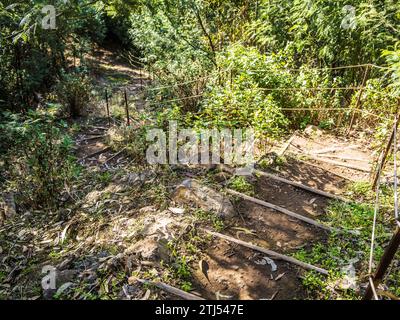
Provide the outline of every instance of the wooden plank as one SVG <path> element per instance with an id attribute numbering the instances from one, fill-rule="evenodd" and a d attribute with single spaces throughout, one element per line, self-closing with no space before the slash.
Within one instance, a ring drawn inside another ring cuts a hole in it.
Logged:
<path id="1" fill-rule="evenodd" d="M 278 156 L 283 156 L 286 151 L 289 147 L 296 136 L 296 134 L 295 132 L 285 144 L 282 148 L 278 153 Z"/>
<path id="2" fill-rule="evenodd" d="M 329 231 L 339 231 L 339 230 L 322 224 L 314 220 L 286 209 L 259 199 L 251 197 L 246 195 L 230 189 L 226 189 L 227 192 L 232 195 L 240 197 L 248 201 L 250 201 L 260 205 L 274 210 L 285 214 L 289 216 L 297 219 L 312 225 L 323 229 Z"/>
<path id="3" fill-rule="evenodd" d="M 321 167 L 318 165 L 317 164 L 295 158 L 296 161 L 304 164 L 310 166 L 314 167 L 318 169 L 323 170 L 328 173 L 336 176 L 343 179 L 344 180 L 352 182 L 356 182 L 356 180 L 337 173 L 326 169 Z"/>
<path id="4" fill-rule="evenodd" d="M 107 147 L 103 149 L 95 152 L 84 157 L 78 160 L 78 162 L 82 161 L 87 159 L 98 155 L 108 151 L 112 149 L 109 147 Z"/>
<path id="5" fill-rule="evenodd" d="M 314 160 L 327 163 L 332 165 L 344 167 L 363 172 L 370 173 L 370 172 L 372 170 L 368 169 L 354 165 L 348 164 L 345 163 L 332 160 L 326 159 L 309 154 L 305 153 L 306 156 Z"/>
<path id="6" fill-rule="evenodd" d="M 305 269 L 316 271 L 324 275 L 328 275 L 328 271 L 322 268 L 317 267 L 313 265 L 306 263 L 296 259 L 276 252 L 256 245 L 247 242 L 219 233 L 211 231 L 207 229 L 202 229 L 206 232 L 213 236 L 238 244 L 257 251 L 273 257 L 299 266 Z"/>
<path id="7" fill-rule="evenodd" d="M 199 296 L 186 292 L 182 290 L 161 282 L 155 282 L 137 278 L 134 279 L 141 283 L 153 285 L 161 289 L 162 290 L 170 293 L 186 300 L 205 300 L 205 299 Z"/>
<path id="8" fill-rule="evenodd" d="M 369 164 L 370 161 L 369 160 L 357 157 L 345 156 L 335 155 L 325 154 L 321 154 L 320 157 L 329 158 L 338 159 L 348 161 L 355 161 L 364 162 Z"/>
<path id="9" fill-rule="evenodd" d="M 260 175 L 273 179 L 277 181 L 285 183 L 305 190 L 325 197 L 346 202 L 350 202 L 350 200 L 344 198 L 338 195 L 336 195 L 320 190 L 307 186 L 298 182 L 292 181 L 275 175 L 258 170 L 254 170 L 253 172 Z"/>
<path id="10" fill-rule="evenodd" d="M 358 147 L 354 145 L 350 145 L 352 146 L 339 146 L 331 147 L 315 151 L 311 151 L 312 154 L 322 154 L 339 151 L 343 151 L 351 149 L 355 149 Z"/>

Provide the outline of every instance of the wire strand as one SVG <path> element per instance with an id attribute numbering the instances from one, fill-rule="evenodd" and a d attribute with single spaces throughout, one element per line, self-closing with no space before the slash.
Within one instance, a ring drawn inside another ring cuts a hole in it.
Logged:
<path id="1" fill-rule="evenodd" d="M 257 88 L 265 91 L 292 91 L 311 90 L 317 90 L 315 91 L 321 90 L 319 91 L 328 90 L 359 90 L 364 88 L 362 87 L 288 87 L 286 88 Z"/>
<path id="2" fill-rule="evenodd" d="M 350 65 L 345 66 L 331 67 L 323 67 L 317 68 L 307 67 L 308 70 L 333 70 L 350 69 L 367 67 L 371 67 L 379 69 L 389 70 L 391 69 L 390 67 L 380 66 L 370 63 L 366 64 Z M 286 68 L 284 67 L 282 68 L 288 71 L 301 71 L 306 69 L 300 68 Z M 272 70 L 264 69 L 251 69 L 247 71 L 256 72 L 265 72 L 270 71 Z"/>
<path id="3" fill-rule="evenodd" d="M 398 202 L 397 183 L 398 185 L 397 176 L 397 123 L 398 119 L 396 114 L 395 116 L 394 123 L 394 137 L 393 146 L 394 152 L 393 150 L 394 162 L 394 205 L 395 219 L 398 220 Z"/>

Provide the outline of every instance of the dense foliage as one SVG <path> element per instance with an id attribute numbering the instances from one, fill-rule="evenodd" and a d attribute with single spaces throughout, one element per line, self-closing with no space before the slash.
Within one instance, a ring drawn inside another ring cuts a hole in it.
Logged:
<path id="1" fill-rule="evenodd" d="M 339 118 L 336 112 L 320 112 L 325 108 L 341 108 L 354 107 L 357 103 L 359 91 L 353 89 L 360 86 L 365 76 L 367 89 L 361 98 L 365 108 L 374 112 L 384 114 L 393 112 L 397 103 L 395 90 L 398 86 L 398 50 L 395 43 L 399 40 L 398 24 L 400 20 L 400 9 L 396 1 L 353 1 L 350 6 L 346 1 L 293 1 L 202 1 L 188 0 L 175 2 L 154 0 L 144 2 L 139 12 L 131 15 L 132 24 L 131 31 L 132 42 L 142 49 L 143 60 L 155 75 L 159 83 L 170 87 L 157 91 L 166 100 L 175 98 L 170 108 L 177 104 L 184 108 L 186 122 L 203 125 L 232 126 L 254 126 L 261 135 L 276 135 L 289 124 L 299 128 L 311 123 L 330 128 L 341 123 L 351 113 L 344 110 Z M 340 66 L 365 64 L 388 65 L 397 70 L 363 66 L 343 69 Z M 308 111 L 288 112 L 290 108 L 318 109 L 318 112 Z M 375 119 L 362 114 L 364 120 L 374 124 Z M 163 109 L 169 103 L 161 103 Z"/>

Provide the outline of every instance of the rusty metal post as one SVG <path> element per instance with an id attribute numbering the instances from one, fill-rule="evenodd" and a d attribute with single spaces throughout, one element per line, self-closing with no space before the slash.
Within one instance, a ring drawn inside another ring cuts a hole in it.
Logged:
<path id="1" fill-rule="evenodd" d="M 400 245 L 400 227 L 397 227 L 397 229 L 385 251 L 383 255 L 376 271 L 372 278 L 375 288 L 379 285 L 382 280 L 396 253 Z M 369 285 L 364 296 L 364 300 L 369 300 L 372 298 L 373 292 L 371 284 Z"/>
<path id="2" fill-rule="evenodd" d="M 111 126 L 111 122 L 109 109 L 109 105 L 108 94 L 107 89 L 105 89 L 106 106 L 106 109 L 108 121 L 109 128 Z"/>
<path id="3" fill-rule="evenodd" d="M 128 105 L 127 92 L 125 88 L 124 90 L 125 106 L 127 121 L 127 126 L 130 126 L 130 122 L 129 109 Z"/>
<path id="4" fill-rule="evenodd" d="M 367 79 L 369 72 L 370 66 L 368 65 L 365 70 L 361 86 L 359 94 L 357 98 L 355 109 L 353 112 L 350 123 L 349 128 L 347 134 L 348 134 L 351 132 L 355 119 L 356 114 L 358 110 L 361 100 L 362 95 Z"/>
<path id="5" fill-rule="evenodd" d="M 391 148 L 391 146 L 393 142 L 395 133 L 397 130 L 399 123 L 398 119 L 399 118 L 395 117 L 395 123 L 390 137 L 386 147 L 384 151 L 381 159 L 378 159 L 379 165 L 382 171 L 383 170 L 387 160 L 388 154 Z M 379 170 L 375 170 L 375 172 L 372 181 L 372 190 L 375 190 L 375 188 L 377 184 L 379 174 Z"/>
<path id="6" fill-rule="evenodd" d="M 151 65 L 149 65 L 149 74 L 150 86 L 152 84 L 153 80 L 153 73 Z"/>

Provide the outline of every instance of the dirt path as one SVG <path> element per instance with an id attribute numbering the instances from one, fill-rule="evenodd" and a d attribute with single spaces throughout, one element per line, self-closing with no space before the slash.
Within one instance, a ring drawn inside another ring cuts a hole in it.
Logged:
<path id="1" fill-rule="evenodd" d="M 151 240 L 143 231 L 146 224 L 152 229 L 161 221 L 185 222 L 195 218 L 191 216 L 196 208 L 185 208 L 185 214 L 172 214 L 169 206 L 175 205 L 169 196 L 186 174 L 172 168 L 152 172 L 153 168 L 146 168 L 144 173 L 140 166 L 130 166 L 132 160 L 120 150 L 109 150 L 107 140 L 109 133 L 109 119 L 105 116 L 104 99 L 93 108 L 88 116 L 75 122 L 79 129 L 75 135 L 76 156 L 85 168 L 86 177 L 65 196 L 71 206 L 48 215 L 26 212 L 19 222 L 3 227 L 4 243 L 11 244 L 2 258 L 7 267 L 4 295 L 18 297 L 48 298 L 40 289 L 41 267 L 49 261 L 62 271 L 72 271 L 80 277 L 72 276 L 68 281 L 73 283 L 77 291 L 72 293 L 73 298 L 84 299 L 95 291 L 93 297 L 149 299 L 173 299 L 177 297 L 154 288 L 148 289 L 137 283 L 131 285 L 127 279 L 135 272 L 143 276 L 170 280 L 172 285 L 180 283 L 170 276 L 177 258 L 170 252 L 162 259 L 172 262 L 166 266 L 149 254 L 144 259 L 142 251 L 157 252 L 160 244 Z M 190 281 L 196 294 L 208 299 L 303 299 L 309 296 L 302 282 L 305 270 L 293 264 L 281 261 L 236 244 L 215 237 L 201 251 L 201 258 L 208 263 L 208 279 L 199 268 L 197 260 L 190 264 Z M 349 182 L 365 180 L 368 175 L 364 172 L 307 158 L 311 154 L 334 146 L 341 150 L 321 153 L 327 158 L 347 164 L 360 165 L 366 168 L 371 164 L 373 155 L 357 141 L 345 140 L 321 132 L 321 135 L 297 135 L 286 151 L 286 161 L 279 165 L 269 168 L 268 172 L 335 194 L 342 194 Z M 325 243 L 327 238 L 326 231 L 276 211 L 245 200 L 231 198 L 239 214 L 236 218 L 224 222 L 226 227 L 221 233 L 291 257 L 300 248 L 308 249 L 318 243 Z M 325 197 L 261 176 L 253 177 L 254 197 L 316 220 L 324 221 L 329 202 Z M 98 86 L 110 88 L 110 97 L 121 97 L 122 89 L 127 89 L 128 95 L 140 101 L 128 106 L 132 112 L 145 107 L 141 88 L 147 84 L 145 79 L 140 79 L 141 71 L 127 65 L 112 52 L 102 49 L 92 59 L 94 73 Z M 210 172 L 206 170 L 197 172 L 188 166 L 186 173 L 197 178 L 205 178 Z M 122 127 L 124 116 L 112 114 L 112 123 Z M 171 237 L 175 239 L 186 232 L 181 224 Z M 113 175 L 112 167 L 121 169 L 118 175 Z M 363 161 L 344 160 L 339 158 L 357 158 Z M 130 252 L 130 248 L 138 243 L 139 247 Z M 15 257 L 24 257 L 19 261 L 10 261 Z M 199 231 L 196 236 L 203 239 L 204 235 Z M 30 288 L 24 283 L 35 283 Z M 354 144 L 354 148 L 346 148 Z"/>
<path id="2" fill-rule="evenodd" d="M 212 299 L 220 298 L 233 299 L 306 299 L 307 294 L 301 280 L 304 275 L 305 270 L 292 264 L 277 260 L 273 260 L 277 267 L 274 272 L 269 264 L 261 263 L 265 255 L 221 239 L 214 239 L 206 254 L 206 260 L 209 264 L 208 281 L 199 270 L 195 275 L 196 287 L 204 297 Z M 289 256 L 301 248 L 310 248 L 317 243 L 324 243 L 327 238 L 327 231 L 318 228 L 276 211 L 245 200 L 241 200 L 236 204 L 241 217 L 237 219 L 223 233 L 242 240 Z M 260 177 L 253 183 L 255 190 L 254 197 L 285 208 L 309 218 L 323 220 L 329 203 L 328 198 L 264 177 Z M 338 194 L 342 193 L 349 180 L 344 177 L 354 180 L 364 178 L 357 170 L 334 166 L 329 164 L 316 162 L 312 165 L 290 157 L 287 162 L 276 171 L 270 172 L 280 176 L 326 191 Z M 311 139 L 299 138 L 295 143 L 304 149 L 305 145 L 312 147 L 318 144 Z M 350 157 L 356 154 L 364 159 L 368 159 L 368 152 L 359 148 L 345 154 Z M 337 145 L 339 141 L 332 138 L 328 145 Z M 343 143 L 341 147 L 350 145 Z"/>
<path id="3" fill-rule="evenodd" d="M 306 290 L 302 283 L 305 270 L 293 264 L 275 259 L 270 260 L 265 255 L 239 245 L 215 237 L 203 253 L 203 258 L 208 264 L 207 278 L 196 264 L 192 265 L 192 283 L 196 294 L 208 299 L 303 299 L 308 297 Z M 301 248 L 310 249 L 315 243 L 324 243 L 328 235 L 326 231 L 276 211 L 245 200 L 238 200 L 235 205 L 240 217 L 228 222 L 228 227 L 222 232 L 232 237 L 290 256 Z M 341 194 L 350 181 L 357 181 L 365 179 L 365 173 L 352 169 L 310 159 L 301 160 L 288 155 L 293 154 L 319 152 L 332 146 L 345 149 L 326 153 L 338 157 L 354 157 L 361 158 L 364 165 L 371 161 L 370 153 L 359 146 L 347 150 L 349 142 L 330 136 L 323 139 L 324 144 L 320 143 L 321 137 L 309 136 L 310 137 L 298 136 L 287 149 L 287 162 L 269 172 L 334 194 Z M 329 200 L 325 197 L 261 176 L 252 181 L 255 192 L 254 197 L 295 212 L 306 217 L 324 221 Z M 94 123 L 83 128 L 77 140 L 79 157 L 83 158 L 107 147 L 104 137 L 96 137 L 106 134 L 107 120 L 101 117 Z M 92 157 L 87 158 L 82 162 L 88 166 L 102 167 L 107 159 L 113 155 L 111 150 Z M 131 83 L 133 91 L 139 90 L 135 78 Z M 159 297 L 174 298 L 167 295 L 159 291 Z M 123 159 L 123 155 L 112 160 L 118 163 Z M 126 74 L 134 74 L 133 70 Z M 349 162 L 355 164 L 359 162 Z"/>
<path id="4" fill-rule="evenodd" d="M 81 125 L 81 129 L 75 138 L 76 144 L 76 154 L 81 164 L 86 166 L 121 165 L 125 164 L 123 153 L 119 154 L 107 149 L 107 138 L 109 126 L 109 121 L 113 124 L 120 124 L 122 120 L 119 120 L 112 115 L 114 104 L 122 110 L 125 110 L 124 94 L 126 89 L 129 106 L 130 115 L 137 110 L 142 110 L 145 104 L 143 97 L 143 89 L 150 81 L 140 67 L 131 66 L 126 60 L 117 53 L 119 51 L 112 51 L 99 47 L 95 54 L 87 57 L 91 64 L 92 74 L 99 89 L 104 95 L 95 107 L 91 109 L 88 116 Z M 107 89 L 111 118 L 107 119 L 105 91 Z"/>

